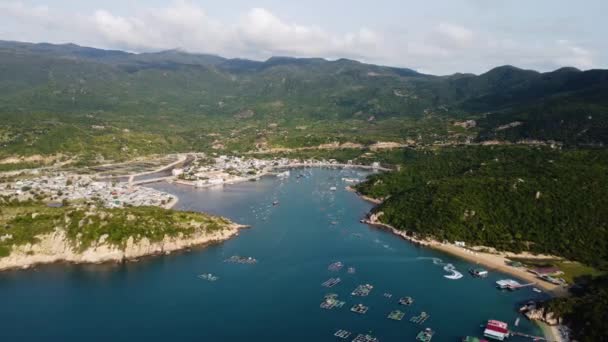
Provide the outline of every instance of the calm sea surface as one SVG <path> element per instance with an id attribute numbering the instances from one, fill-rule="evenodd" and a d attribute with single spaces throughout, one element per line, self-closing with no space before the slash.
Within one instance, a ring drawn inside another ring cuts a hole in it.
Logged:
<path id="1" fill-rule="evenodd" d="M 516 309 L 519 304 L 539 295 L 528 289 L 513 293 L 496 291 L 494 281 L 509 276 L 493 273 L 486 279 L 474 279 L 466 272 L 473 264 L 432 250 L 416 247 L 390 234 L 358 223 L 372 206 L 346 190 L 342 177 L 365 177 L 363 172 L 350 170 L 304 169 L 292 171 L 289 179 L 265 178 L 259 181 L 211 189 L 197 189 L 161 183 L 153 187 L 178 195 L 180 199 L 176 209 L 211 212 L 251 226 L 237 237 L 220 244 L 168 256 L 154 257 L 123 265 L 79 266 L 58 264 L 26 270 L 0 273 L 0 341 L 340 341 L 332 335 L 338 328 L 354 332 L 349 341 L 358 333 L 370 333 L 383 341 L 414 341 L 419 330 L 429 327 L 437 331 L 433 341 L 458 341 L 464 335 L 482 336 L 480 325 L 488 319 L 500 319 L 512 325 L 518 316 Z M 326 311 L 318 307 L 326 293 L 335 293 L 346 303 L 344 307 Z M 233 255 L 252 256 L 260 261 L 254 265 L 229 264 L 223 261 Z M 349 294 L 358 284 L 370 283 L 375 287 L 368 297 L 354 297 Z M 517 331 L 540 334 L 539 329 L 522 317 Z M 452 264 L 464 277 L 457 280 L 446 279 L 445 264 Z M 408 320 L 423 310 L 432 316 L 421 326 Z M 396 308 L 406 312 L 403 321 L 387 320 L 388 313 Z M 329 290 L 320 285 L 330 277 L 340 277 L 343 281 Z M 350 306 L 359 303 L 370 307 L 366 315 L 350 312 Z M 346 266 L 339 272 L 328 271 L 328 264 L 341 260 Z M 416 301 L 408 307 L 398 305 L 398 298 L 411 295 Z M 197 278 L 200 273 L 213 273 L 221 279 L 211 282 Z M 357 268 L 354 274 L 348 274 L 346 267 Z M 510 341 L 526 341 L 513 337 Z"/>

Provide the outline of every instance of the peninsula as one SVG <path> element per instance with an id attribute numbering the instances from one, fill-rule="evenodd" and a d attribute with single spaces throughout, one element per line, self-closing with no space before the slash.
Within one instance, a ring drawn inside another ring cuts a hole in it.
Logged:
<path id="1" fill-rule="evenodd" d="M 200 213 L 175 211 L 154 207 L 105 208 L 90 204 L 86 204 L 56 208 L 33 202 L 3 202 L 0 214 L 0 225 L 3 231 L 0 237 L 0 270 L 16 268 L 27 268 L 37 264 L 60 262 L 85 263 L 120 262 L 151 255 L 165 254 L 192 247 L 225 240 L 238 234 L 239 229 L 244 227 L 221 217 L 216 217 Z"/>

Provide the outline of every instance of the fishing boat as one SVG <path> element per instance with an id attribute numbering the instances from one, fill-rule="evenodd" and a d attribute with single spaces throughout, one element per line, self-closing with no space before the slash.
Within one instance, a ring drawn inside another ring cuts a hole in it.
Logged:
<path id="1" fill-rule="evenodd" d="M 488 276 L 488 271 L 482 268 L 471 268 L 470 270 L 469 268 L 469 273 L 473 276 L 479 278 L 484 278 Z"/>
<path id="2" fill-rule="evenodd" d="M 206 273 L 208 274 L 200 274 L 198 277 L 201 279 L 211 281 L 215 281 L 219 279 L 220 278 L 210 273 Z"/>
<path id="3" fill-rule="evenodd" d="M 224 262 L 230 263 L 247 264 L 256 264 L 258 260 L 252 257 L 244 257 L 236 255 L 234 255 L 229 258 L 224 260 Z"/>
<path id="4" fill-rule="evenodd" d="M 408 306 L 412 304 L 414 301 L 415 300 L 411 297 L 404 297 L 399 299 L 399 304 Z"/>
<path id="5" fill-rule="evenodd" d="M 417 336 L 416 335 L 416 340 L 419 341 L 426 342 L 430 342 L 435 332 L 429 328 L 427 328 L 424 330 L 419 332 Z"/>
<path id="6" fill-rule="evenodd" d="M 278 199 L 277 201 L 273 201 L 272 204 L 273 206 L 277 206 L 279 203 Z"/>
<path id="7" fill-rule="evenodd" d="M 341 270 L 344 266 L 344 264 L 342 262 L 338 261 L 333 263 L 328 266 L 328 270 L 333 271 L 337 271 Z"/>
<path id="8" fill-rule="evenodd" d="M 337 191 L 337 188 L 335 186 L 331 186 L 333 187 L 330 187 L 330 191 Z"/>

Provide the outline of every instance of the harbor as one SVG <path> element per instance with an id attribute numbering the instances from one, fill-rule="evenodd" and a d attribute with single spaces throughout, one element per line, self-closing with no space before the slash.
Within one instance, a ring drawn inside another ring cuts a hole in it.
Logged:
<path id="1" fill-rule="evenodd" d="M 384 342 L 414 341 L 418 333 L 428 327 L 435 331 L 433 341 L 460 341 L 463 336 L 483 336 L 481 325 L 492 317 L 512 324 L 521 315 L 514 308 L 530 299 L 544 296 L 527 287 L 514 292 L 497 291 L 495 281 L 510 277 L 494 269 L 485 279 L 466 276 L 457 280 L 446 279 L 447 271 L 427 258 L 439 258 L 464 273 L 476 265 L 433 250 L 416 247 L 387 232 L 371 228 L 358 222 L 371 209 L 371 205 L 341 187 L 336 191 L 328 190 L 346 178 L 364 178 L 360 170 L 300 169 L 304 176 L 298 179 L 294 170 L 289 178 L 266 177 L 256 181 L 215 188 L 200 189 L 178 184 L 154 183 L 151 188 L 178 197 L 177 210 L 209 212 L 252 227 L 229 241 L 158 258 L 143 258 L 139 262 L 114 265 L 52 265 L 0 275 L 0 297 L 6 310 L 0 312 L 4 336 L 17 341 L 59 340 L 69 342 L 89 340 L 87 332 L 99 328 L 99 320 L 123 335 L 125 340 L 138 340 L 140 331 L 149 331 L 148 341 L 232 341 L 257 340 L 307 342 L 353 341 L 359 335 Z M 535 336 L 543 335 L 531 322 L 522 318 L 519 326 L 509 329 Z M 352 296 L 353 289 L 366 284 L 374 286 L 367 296 Z M 431 317 L 421 325 L 408 321 L 426 311 Z M 401 321 L 389 319 L 387 314 L 400 309 L 405 315 Z M 341 278 L 340 283 L 328 289 L 320 285 L 331 278 Z M 349 311 L 358 303 L 368 308 L 364 315 Z M 352 333 L 345 340 L 333 335 L 340 329 Z M 197 277 L 208 272 L 219 279 L 214 282 Z M 33 312 L 23 305 L 24 301 L 41 308 L 40 312 Z M 511 336 L 508 341 L 518 342 L 531 341 L 527 337 Z M 400 305 L 398 300 L 410 296 L 414 301 L 409 305 Z M 461 310 L 462 305 L 483 308 L 484 313 L 477 310 Z M 137 311 L 124 301 L 128 290 L 130 303 L 137 303 Z M 327 294 L 332 309 L 321 308 Z M 338 262 L 343 266 L 330 271 L 327 266 Z M 229 329 L 230 322 L 238 322 L 239 329 Z M 258 263 L 234 263 L 254 258 Z M 351 267 L 357 269 L 353 274 L 347 270 Z M 331 220 L 340 223 L 330 227 Z M 17 319 L 26 316 L 32 320 Z M 341 308 L 337 302 L 345 302 Z"/>

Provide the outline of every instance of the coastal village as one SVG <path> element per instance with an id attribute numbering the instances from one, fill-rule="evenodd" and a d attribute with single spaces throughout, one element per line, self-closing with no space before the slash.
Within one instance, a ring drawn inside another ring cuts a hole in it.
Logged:
<path id="1" fill-rule="evenodd" d="M 64 171 L 49 172 L 43 175 L 34 174 L 8 182 L 0 183 L 0 195 L 21 200 L 36 199 L 46 201 L 49 206 L 60 206 L 64 203 L 92 200 L 101 203 L 104 207 L 113 208 L 129 206 L 155 206 L 170 208 L 178 201 L 176 196 L 144 186 L 143 185 L 162 181 L 202 188 L 257 180 L 264 176 L 284 177 L 289 175 L 289 168 L 300 167 L 350 167 L 367 168 L 373 170 L 387 170 L 377 162 L 367 165 L 354 165 L 352 161 L 342 164 L 333 159 L 327 160 L 309 159 L 305 160 L 284 158 L 262 159 L 233 156 L 208 156 L 204 154 L 187 154 L 176 163 L 176 158 L 167 158 L 172 162 L 164 168 L 135 174 L 112 173 L 107 171 L 101 174 L 82 174 Z M 121 164 L 121 169 L 132 169 Z M 113 169 L 109 166 L 105 166 L 104 170 Z"/>
<path id="2" fill-rule="evenodd" d="M 49 206 L 60 206 L 67 203 L 88 200 L 99 202 L 105 207 L 114 208 L 129 206 L 167 206 L 176 201 L 176 197 L 172 195 L 151 188 L 138 186 L 132 186 L 127 183 L 110 181 L 98 181 L 91 177 L 71 174 L 60 173 L 54 175 L 42 176 L 37 178 L 18 180 L 12 183 L 0 184 L 0 195 L 17 198 L 21 200 L 36 199 L 45 199 Z"/>

